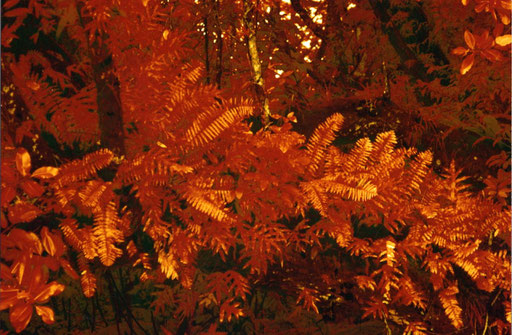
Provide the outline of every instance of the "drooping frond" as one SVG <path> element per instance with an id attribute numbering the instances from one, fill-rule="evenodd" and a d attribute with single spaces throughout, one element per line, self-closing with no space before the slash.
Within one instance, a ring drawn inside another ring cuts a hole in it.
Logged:
<path id="1" fill-rule="evenodd" d="M 115 204 L 112 200 L 104 209 L 94 213 L 95 224 L 93 229 L 94 239 L 99 257 L 102 263 L 106 266 L 111 266 L 115 261 L 122 254 L 122 250 L 116 247 L 114 243 L 122 242 L 124 238 L 122 232 L 117 228 L 119 220 L 117 213 L 117 209 Z"/>
<path id="2" fill-rule="evenodd" d="M 86 226 L 77 230 L 77 234 L 80 238 L 81 244 L 81 248 L 84 255 L 87 259 L 91 260 L 98 256 L 97 249 L 97 244 L 96 246 L 93 230 L 91 226 Z"/>
<path id="3" fill-rule="evenodd" d="M 343 172 L 348 173 L 353 172 L 359 170 L 365 166 L 369 158 L 373 151 L 373 146 L 371 142 L 368 138 L 362 138 L 357 141 L 354 147 L 349 154 L 343 155 L 340 164 L 340 168 Z"/>
<path id="4" fill-rule="evenodd" d="M 64 219 L 60 224 L 61 232 L 62 230 L 65 240 L 70 244 L 68 245 L 72 246 L 75 251 L 81 251 L 82 249 L 82 242 L 78 234 L 77 235 L 78 226 L 75 219 Z"/>
<path id="5" fill-rule="evenodd" d="M 77 261 L 80 273 L 80 279 L 82 290 L 84 294 L 87 298 L 91 298 L 94 294 L 96 290 L 96 277 L 92 273 L 89 267 L 87 260 L 83 256 L 79 255 Z"/>
<path id="6" fill-rule="evenodd" d="M 83 205 L 90 208 L 95 208 L 98 206 L 101 197 L 107 188 L 108 184 L 97 180 L 92 180 L 87 182 L 86 186 L 80 191 L 78 195 Z"/>
<path id="7" fill-rule="evenodd" d="M 394 131 L 390 131 L 382 133 L 377 135 L 376 139 L 373 144 L 373 149 L 371 155 L 371 160 L 376 163 L 382 164 L 386 164 L 390 159 L 395 145 L 396 145 L 397 141 Z"/>
<path id="8" fill-rule="evenodd" d="M 226 295 L 233 295 L 239 297 L 243 300 L 245 300 L 250 291 L 249 283 L 247 279 L 239 273 L 235 271 L 230 270 L 223 273 L 222 272 L 218 272 L 210 274 L 207 278 L 208 283 L 207 285 L 212 293 L 214 294 L 217 301 L 218 302 L 226 298 Z"/>
<path id="9" fill-rule="evenodd" d="M 320 187 L 328 193 L 339 195 L 350 200 L 359 201 L 366 201 L 376 196 L 377 194 L 377 189 L 375 185 L 370 181 L 362 178 L 357 181 L 348 183 L 340 177 L 338 180 L 319 180 L 314 182 L 319 184 Z"/>
<path id="10" fill-rule="evenodd" d="M 316 210 L 318 210 L 322 215 L 326 215 L 326 209 L 327 197 L 317 183 L 311 182 L 306 182 L 299 184 L 304 193 L 306 198 Z"/>
<path id="11" fill-rule="evenodd" d="M 456 170 L 455 163 L 456 162 L 452 161 L 449 168 L 445 169 L 445 171 L 442 176 L 446 179 L 447 183 L 446 184 L 446 188 L 449 192 L 449 196 L 448 198 L 452 201 L 456 201 L 457 198 L 462 196 L 465 190 L 468 186 L 461 183 L 469 178 L 465 176 L 460 176 L 462 169 Z"/>
<path id="12" fill-rule="evenodd" d="M 336 113 L 332 115 L 325 121 L 316 128 L 308 142 L 306 146 L 307 151 L 311 159 L 310 167 L 310 171 L 314 173 L 318 168 L 320 163 L 324 158 L 326 153 L 326 149 L 331 142 L 335 139 L 336 132 L 339 131 L 344 120 L 341 114 Z"/>
<path id="13" fill-rule="evenodd" d="M 430 165 L 432 161 L 432 154 L 429 150 L 425 152 L 420 152 L 414 160 L 410 165 L 410 169 L 407 171 L 410 176 L 410 187 L 414 190 L 419 190 L 420 184 L 424 179 L 427 174 Z"/>
<path id="14" fill-rule="evenodd" d="M 196 187 L 190 186 L 185 193 L 185 197 L 187 201 L 192 207 L 214 219 L 221 222 L 227 222 L 231 221 L 231 219 L 224 208 L 219 204 L 214 202 L 208 198 L 207 194 L 204 193 L 207 191 Z"/>
<path id="15" fill-rule="evenodd" d="M 458 329 L 462 327 L 463 325 L 461 314 L 462 310 L 460 307 L 456 298 L 456 295 L 459 291 L 456 284 L 448 287 L 440 292 L 439 295 L 440 300 L 447 316 L 450 320 L 453 326 Z"/>
<path id="16" fill-rule="evenodd" d="M 59 185 L 65 185 L 71 182 L 87 179 L 95 174 L 99 170 L 105 167 L 110 163 L 114 156 L 114 155 L 109 149 L 103 149 L 87 155 L 80 159 L 75 160 L 60 167 L 60 172 L 56 180 Z"/>
<path id="17" fill-rule="evenodd" d="M 192 172 L 194 168 L 177 163 L 177 159 L 172 157 L 171 153 L 166 149 L 158 147 L 151 150 L 149 152 L 138 155 L 130 161 L 126 161 L 118 170 L 116 177 L 119 180 L 125 183 L 132 183 L 151 176 L 158 177 L 164 181 L 169 181 L 173 175 L 184 175 Z"/>
<path id="18" fill-rule="evenodd" d="M 158 262 L 160 265 L 160 269 L 164 275 L 168 278 L 173 279 L 177 279 L 179 276 L 177 271 L 178 267 L 178 264 L 173 252 L 169 251 L 170 252 L 165 252 L 164 250 L 160 250 L 158 254 Z"/>
<path id="19" fill-rule="evenodd" d="M 186 133 L 186 137 L 187 141 L 195 146 L 199 146 L 208 143 L 217 137 L 236 122 L 241 120 L 251 115 L 253 111 L 253 106 L 247 102 L 244 102 L 236 104 L 232 102 L 226 102 L 228 108 L 221 106 L 213 107 L 203 115 L 200 115 L 192 124 Z"/>

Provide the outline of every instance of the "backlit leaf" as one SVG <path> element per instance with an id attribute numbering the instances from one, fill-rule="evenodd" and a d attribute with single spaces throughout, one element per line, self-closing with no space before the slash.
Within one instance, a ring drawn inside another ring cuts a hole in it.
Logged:
<path id="1" fill-rule="evenodd" d="M 26 149 L 22 148 L 20 148 L 17 153 L 16 156 L 16 165 L 17 169 L 22 176 L 27 176 L 30 172 L 31 165 L 31 161 L 30 156 Z"/>
<path id="2" fill-rule="evenodd" d="M 49 307 L 45 306 L 36 306 L 38 305 L 35 306 L 36 312 L 42 319 L 44 323 L 49 324 L 53 324 L 55 321 L 54 315 L 54 311 Z"/>
<path id="3" fill-rule="evenodd" d="M 34 301 L 38 302 L 39 303 L 43 303 L 47 302 L 50 297 L 61 293 L 64 291 L 65 287 L 64 285 L 54 281 L 44 286 L 43 290 L 42 290 L 34 297 Z"/>
<path id="4" fill-rule="evenodd" d="M 35 178 L 46 179 L 55 177 L 58 174 L 59 170 L 59 169 L 55 167 L 45 166 L 47 167 L 42 167 L 33 172 L 32 177 Z"/>
<path id="5" fill-rule="evenodd" d="M 506 46 L 512 43 L 512 36 L 511 34 L 507 34 L 505 35 L 499 36 L 495 38 L 496 45 L 497 44 L 501 46 Z"/>
<path id="6" fill-rule="evenodd" d="M 474 63 L 474 54 L 470 54 L 465 58 L 464 59 L 461 65 L 460 72 L 463 75 L 467 73 L 470 70 Z"/>
<path id="7" fill-rule="evenodd" d="M 474 49 L 475 47 L 475 38 L 473 34 L 469 31 L 467 29 L 464 33 L 464 38 L 466 43 L 470 49 Z"/>
<path id="8" fill-rule="evenodd" d="M 47 227 L 45 227 L 47 226 L 43 227 L 40 234 L 41 238 L 41 241 L 46 252 L 52 256 L 54 256 L 56 252 L 56 247 Z"/>

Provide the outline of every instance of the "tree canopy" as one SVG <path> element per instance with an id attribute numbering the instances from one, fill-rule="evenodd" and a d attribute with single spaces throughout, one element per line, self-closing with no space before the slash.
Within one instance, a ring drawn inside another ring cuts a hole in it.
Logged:
<path id="1" fill-rule="evenodd" d="M 2 96 L 0 317 L 4 335 L 12 331 L 28 334 L 407 334 L 511 334 L 510 289 L 510 91 L 510 1 L 378 0 L 220 0 L 116 1 L 10 0 L 2 2 Z"/>

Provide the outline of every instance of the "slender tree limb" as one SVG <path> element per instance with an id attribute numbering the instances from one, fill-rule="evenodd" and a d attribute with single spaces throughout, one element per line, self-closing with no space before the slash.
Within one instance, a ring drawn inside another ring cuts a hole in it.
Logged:
<path id="1" fill-rule="evenodd" d="M 215 0 L 214 4 L 216 24 L 217 42 L 218 40 L 217 47 L 217 67 L 216 80 L 217 86 L 220 90 L 222 82 L 223 62 L 223 43 L 222 28 L 220 22 L 219 16 L 220 10 L 220 0 Z"/>
<path id="2" fill-rule="evenodd" d="M 256 94 L 262 105 L 263 111 L 263 123 L 268 125 L 270 114 L 269 101 L 266 95 L 264 82 L 257 44 L 256 33 L 256 26 L 254 20 L 254 6 L 250 0 L 244 0 L 243 3 L 244 7 L 243 22 L 248 32 L 247 40 L 248 52 Z"/>
<path id="3" fill-rule="evenodd" d="M 208 14 L 207 14 L 203 17 L 204 33 L 204 43 L 205 61 L 206 79 L 206 83 L 209 84 L 210 82 L 210 71 L 209 50 L 209 42 L 208 21 Z M 206 7 L 206 0 L 204 2 Z"/>
<path id="4" fill-rule="evenodd" d="M 142 330 L 144 334 L 149 335 L 149 334 L 141 324 L 140 324 L 131 311 L 130 306 L 128 302 L 124 297 L 124 293 L 120 291 L 116 284 L 114 279 L 110 271 L 107 271 L 107 275 L 112 285 L 113 289 L 117 294 L 119 297 L 120 302 L 122 302 L 125 307 L 126 312 L 127 316 L 124 316 L 130 327 L 131 329 L 131 321 L 133 320 L 138 327 Z M 130 321 L 127 320 L 130 319 Z"/>

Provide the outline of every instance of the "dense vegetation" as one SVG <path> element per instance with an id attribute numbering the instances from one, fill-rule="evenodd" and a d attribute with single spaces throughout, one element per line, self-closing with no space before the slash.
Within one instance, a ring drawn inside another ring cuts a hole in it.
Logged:
<path id="1" fill-rule="evenodd" d="M 59 0 L 9 0 L 2 3 L 2 103 L 0 333 L 59 334 L 510 334 L 511 311 L 510 300 L 510 1 L 305 0 L 179 0 L 175 1 Z"/>

